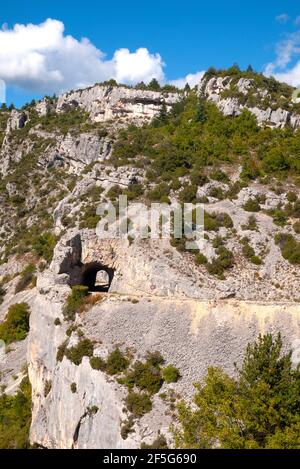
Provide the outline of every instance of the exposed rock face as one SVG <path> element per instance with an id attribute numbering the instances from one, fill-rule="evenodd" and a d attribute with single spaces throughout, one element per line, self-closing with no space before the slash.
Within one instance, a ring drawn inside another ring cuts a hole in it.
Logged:
<path id="1" fill-rule="evenodd" d="M 65 94 L 59 97 L 57 104 L 57 112 L 63 112 L 68 109 L 79 107 L 84 109 L 89 112 L 92 120 L 96 122 L 103 122 L 118 118 L 131 121 L 133 120 L 140 124 L 158 115 L 164 102 L 168 109 L 179 99 L 179 95 L 175 93 L 167 93 L 139 90 L 122 87 L 111 86 L 95 85 L 93 87 Z"/>
<path id="2" fill-rule="evenodd" d="M 16 130 L 23 128 L 26 123 L 28 119 L 28 114 L 25 112 L 16 110 L 12 110 L 11 113 L 10 117 L 7 124 L 7 132 L 13 131 Z"/>
<path id="3" fill-rule="evenodd" d="M 282 331 L 285 349 L 292 347 L 296 361 L 298 354 L 300 324 L 299 305 L 286 302 L 269 303 L 232 300 L 220 301 L 190 299 L 191 288 L 185 275 L 177 271 L 177 282 L 183 286 L 181 294 L 174 288 L 172 275 L 158 270 L 156 287 L 151 289 L 156 277 L 152 271 L 156 265 L 149 251 L 137 252 L 139 263 L 123 254 L 121 244 L 97 240 L 87 232 L 80 235 L 68 235 L 57 247 L 51 268 L 40 277 L 37 285 L 38 291 L 31 316 L 28 356 L 30 380 L 33 386 L 33 416 L 31 430 L 31 441 L 50 448 L 132 448 L 140 446 L 141 441 L 152 442 L 159 430 L 167 436 L 172 417 L 165 415 L 165 405 L 157 395 L 154 399 L 152 411 L 136 422 L 133 433 L 125 440 L 121 436 L 121 422 L 126 419 L 123 403 L 127 390 L 102 372 L 91 369 L 88 358 L 84 358 L 80 365 L 76 366 L 65 358 L 57 363 L 56 355 L 58 346 L 66 340 L 66 330 L 68 326 L 63 320 L 62 307 L 70 290 L 68 284 L 79 280 L 85 265 L 96 261 L 104 266 L 114 268 L 115 272 L 110 291 L 101 302 L 76 319 L 85 336 L 93 340 L 95 345 L 94 354 L 103 357 L 117 344 L 123 344 L 122 348 L 130 347 L 137 359 L 142 359 L 147 350 L 159 350 L 167 361 L 178 368 L 183 378 L 175 384 L 164 385 L 161 392 L 166 392 L 172 387 L 176 392 L 189 399 L 192 394 L 192 383 L 203 378 L 209 365 L 220 366 L 230 374 L 234 374 L 233 362 L 240 363 L 247 343 L 256 339 L 259 333 Z M 140 277 L 145 287 L 150 290 L 141 292 L 137 284 Z M 51 383 L 50 392 L 45 396 L 45 383 Z M 73 332 L 69 342 L 75 344 L 78 339 Z M 76 392 L 72 393 L 70 385 L 76 383 Z M 56 318 L 60 319 L 62 325 L 53 325 Z M 97 413 L 89 411 L 93 406 L 97 406 Z M 144 263 L 146 270 L 140 269 Z"/>
<path id="4" fill-rule="evenodd" d="M 232 97 L 222 97 L 222 94 L 226 91 L 230 90 L 231 84 L 231 78 L 227 76 L 228 77 L 214 77 L 208 80 L 204 76 L 199 85 L 199 90 L 204 93 L 206 97 L 217 105 L 224 115 L 229 116 L 239 116 L 244 109 L 248 109 L 252 114 L 256 116 L 258 124 L 276 128 L 283 128 L 290 125 L 294 130 L 300 127 L 300 115 L 280 108 L 274 110 L 271 108 L 263 109 L 253 106 L 249 106 L 242 104 L 238 98 Z M 243 95 L 246 95 L 253 84 L 253 80 L 244 78 L 241 78 L 236 85 L 237 91 Z M 255 89 L 256 96 L 260 99 L 265 98 L 268 94 L 266 89 Z"/>

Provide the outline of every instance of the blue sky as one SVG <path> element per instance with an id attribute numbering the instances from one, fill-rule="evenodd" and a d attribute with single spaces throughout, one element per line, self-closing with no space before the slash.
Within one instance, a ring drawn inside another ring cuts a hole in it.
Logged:
<path id="1" fill-rule="evenodd" d="M 7 33 L 17 23 L 24 25 L 31 23 L 37 26 L 49 18 L 61 21 L 65 28 L 63 35 L 69 35 L 79 41 L 85 36 L 95 47 L 107 55 L 101 59 L 103 63 L 99 69 L 99 81 L 117 67 L 123 67 L 129 56 L 118 57 L 118 65 L 109 63 L 118 49 L 127 48 L 131 54 L 140 48 L 145 48 L 151 56 L 143 58 L 154 61 L 150 73 L 158 74 L 158 78 L 165 81 L 175 80 L 206 69 L 211 65 L 221 68 L 227 67 L 236 62 L 244 69 L 250 62 L 257 71 L 263 71 L 269 66 L 273 75 L 293 72 L 293 85 L 297 79 L 295 68 L 300 40 L 300 5 L 298 1 L 283 0 L 241 2 L 236 0 L 203 2 L 192 0 L 184 2 L 175 0 L 154 0 L 146 2 L 134 0 L 95 1 L 85 0 L 82 4 L 77 2 L 52 0 L 48 2 L 15 0 L 11 2 L 2 2 L 0 14 L 0 26 L 4 23 L 3 32 Z M 49 86 L 46 75 L 42 86 L 36 77 L 31 81 L 30 62 L 25 52 L 22 56 L 13 48 L 9 58 L 0 56 L 0 76 L 8 83 L 7 102 L 13 101 L 17 105 L 48 92 L 56 91 L 53 79 Z M 51 51 L 51 58 L 42 50 L 43 60 L 50 61 L 52 66 L 64 75 L 68 60 L 67 51 L 58 61 L 53 57 L 55 52 Z M 78 67 L 73 56 L 73 68 L 65 72 L 74 75 L 81 65 L 91 59 L 89 55 L 85 58 L 83 49 Z M 129 77 L 127 72 L 118 68 L 118 75 L 128 82 L 134 82 L 135 77 Z M 94 79 L 96 75 L 82 67 L 82 74 L 87 73 L 87 81 Z M 61 81 L 62 89 L 73 83 L 70 77 Z M 286 47 L 287 59 L 280 58 L 281 44 Z M 22 62 L 25 71 L 11 69 L 18 66 L 18 60 Z M 1 39 L 6 42 L 9 38 L 6 33 Z M 161 58 L 160 65 L 158 58 L 152 54 L 159 54 Z M 12 54 L 16 54 L 16 60 L 12 61 Z M 286 81 L 291 80 L 290 75 L 286 75 Z M 44 75 L 49 72 L 49 66 Z M 5 68 L 5 61 L 9 62 Z"/>

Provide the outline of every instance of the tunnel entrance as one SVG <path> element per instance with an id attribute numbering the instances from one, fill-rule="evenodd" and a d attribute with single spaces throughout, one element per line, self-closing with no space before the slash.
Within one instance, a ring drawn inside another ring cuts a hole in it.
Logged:
<path id="1" fill-rule="evenodd" d="M 101 264 L 97 262 L 92 262 L 85 265 L 83 269 L 82 278 L 82 285 L 87 286 L 90 292 L 108 292 L 112 282 L 114 274 L 114 269 L 108 267 Z"/>

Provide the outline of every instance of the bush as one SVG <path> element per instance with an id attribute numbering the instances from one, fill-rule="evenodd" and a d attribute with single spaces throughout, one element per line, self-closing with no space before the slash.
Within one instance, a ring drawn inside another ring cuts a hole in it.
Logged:
<path id="1" fill-rule="evenodd" d="M 290 190 L 287 194 L 287 198 L 290 203 L 296 202 L 298 198 L 296 193 L 291 191 Z"/>
<path id="2" fill-rule="evenodd" d="M 4 341 L 7 345 L 15 341 L 20 341 L 25 339 L 29 331 L 29 318 L 30 314 L 29 305 L 26 303 L 13 304 L 9 309 L 5 320 L 0 326 L 0 339 Z"/>
<path id="3" fill-rule="evenodd" d="M 21 383 L 19 391 L 13 396 L 4 394 L 0 395 L 0 449 L 26 449 L 30 448 L 29 439 L 29 433 L 31 421 L 31 387 L 28 379 L 26 376 Z"/>
<path id="4" fill-rule="evenodd" d="M 134 417 L 141 417 L 152 410 L 152 403 L 150 397 L 145 393 L 141 393 L 141 394 L 131 391 L 130 391 L 127 396 L 125 400 L 125 404 L 128 410 L 128 411 L 132 413 Z"/>
<path id="5" fill-rule="evenodd" d="M 55 247 L 57 240 L 55 236 L 51 233 L 50 232 L 46 232 L 42 234 L 33 239 L 32 243 L 32 247 L 36 255 L 43 258 L 44 259 L 49 263 L 52 259 L 53 255 L 53 251 Z"/>
<path id="6" fill-rule="evenodd" d="M 234 260 L 233 254 L 225 247 L 224 246 L 220 246 L 217 250 L 218 257 L 217 257 L 211 261 L 213 262 L 206 264 L 207 269 L 210 274 L 218 276 L 222 279 L 224 275 L 224 271 L 231 268 L 233 266 Z"/>
<path id="7" fill-rule="evenodd" d="M 141 449 L 168 449 L 168 447 L 166 439 L 164 435 L 160 434 L 159 434 L 152 444 L 141 443 Z"/>
<path id="8" fill-rule="evenodd" d="M 198 265 L 202 265 L 207 264 L 208 261 L 205 255 L 199 252 L 195 256 L 195 261 Z"/>
<path id="9" fill-rule="evenodd" d="M 249 217 L 246 225 L 242 225 L 242 229 L 245 230 L 256 231 L 257 229 L 257 221 L 254 215 L 250 215 Z"/>
<path id="10" fill-rule="evenodd" d="M 121 349 L 117 348 L 111 352 L 108 356 L 106 364 L 106 370 L 109 375 L 113 375 L 118 374 L 122 372 L 128 368 L 129 362 L 128 360 L 120 350 Z"/>
<path id="11" fill-rule="evenodd" d="M 129 434 L 133 432 L 134 432 L 134 420 L 132 416 L 129 416 L 129 418 L 123 422 L 122 421 L 121 432 L 121 436 L 123 440 L 125 440 L 127 439 Z"/>
<path id="12" fill-rule="evenodd" d="M 100 357 L 94 357 L 94 356 L 90 358 L 90 365 L 93 369 L 103 371 L 107 370 L 106 369 L 106 362 Z"/>
<path id="13" fill-rule="evenodd" d="M 295 240 L 291 234 L 282 233 L 275 236 L 275 243 L 281 248 L 281 252 L 282 256 L 292 264 L 296 265 L 300 264 L 300 243 Z"/>
<path id="14" fill-rule="evenodd" d="M 91 357 L 93 354 L 93 344 L 89 339 L 85 338 L 79 341 L 77 345 L 70 348 L 66 348 L 65 351 L 65 355 L 70 361 L 76 365 L 80 365 L 84 356 Z"/>
<path id="15" fill-rule="evenodd" d="M 76 393 L 77 391 L 77 386 L 75 382 L 72 382 L 70 386 L 70 389 L 72 393 Z"/>
<path id="16" fill-rule="evenodd" d="M 253 198 L 251 198 L 247 200 L 243 207 L 244 210 L 250 212 L 259 212 L 260 210 L 260 205 L 257 199 Z"/>
<path id="17" fill-rule="evenodd" d="M 36 278 L 34 274 L 36 270 L 36 268 L 34 264 L 30 264 L 22 271 L 21 276 L 15 288 L 15 292 L 16 294 L 24 290 L 32 284 L 33 285 L 35 284 Z"/>
<path id="18" fill-rule="evenodd" d="M 149 362 L 143 363 L 139 361 L 136 361 L 133 366 L 133 369 L 129 372 L 128 372 L 125 380 L 125 384 L 127 384 L 131 389 L 134 385 L 141 390 L 146 391 L 150 394 L 154 394 L 158 392 L 162 384 L 162 379 L 160 371 L 158 368 L 150 364 Z"/>
<path id="19" fill-rule="evenodd" d="M 66 339 L 58 348 L 56 358 L 57 361 L 60 362 L 62 361 L 65 355 L 66 350 L 68 341 Z"/>
<path id="20" fill-rule="evenodd" d="M 6 291 L 0 283 L 0 306 L 3 301 L 4 297 L 6 293 Z"/>
<path id="21" fill-rule="evenodd" d="M 177 382 L 180 377 L 180 373 L 179 373 L 178 369 L 171 365 L 168 365 L 167 367 L 163 369 L 162 374 L 163 378 L 167 384 Z"/>
<path id="22" fill-rule="evenodd" d="M 293 224 L 293 228 L 296 233 L 299 234 L 300 234 L 300 222 L 298 222 L 300 221 L 296 222 Z M 1 298 L 1 294 L 0 292 L 0 296 Z M 1 303 L 1 299 L 0 301 Z"/>
<path id="23" fill-rule="evenodd" d="M 160 367 L 160 365 L 164 364 L 165 361 L 163 357 L 159 351 L 155 351 L 153 352 L 147 351 L 146 355 L 145 356 L 146 361 L 148 364 L 158 368 Z"/>
<path id="24" fill-rule="evenodd" d="M 75 285 L 77 286 L 72 287 L 72 291 L 68 297 L 65 305 L 63 309 L 63 314 L 66 320 L 74 320 L 75 318 L 76 313 L 79 312 L 80 308 L 83 306 L 85 299 L 88 295 L 88 287 L 80 285 Z"/>

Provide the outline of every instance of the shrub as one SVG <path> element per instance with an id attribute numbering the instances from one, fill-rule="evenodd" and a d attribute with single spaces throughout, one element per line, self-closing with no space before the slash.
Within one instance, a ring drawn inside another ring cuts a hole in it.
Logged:
<path id="1" fill-rule="evenodd" d="M 172 365 L 168 365 L 167 367 L 163 369 L 162 374 L 163 378 L 167 384 L 177 382 L 180 377 L 180 374 L 177 368 L 176 368 Z"/>
<path id="2" fill-rule="evenodd" d="M 127 439 L 129 434 L 133 432 L 134 432 L 134 418 L 131 416 L 129 416 L 129 418 L 123 422 L 122 421 L 121 432 L 121 436 L 123 440 L 125 440 Z"/>
<path id="3" fill-rule="evenodd" d="M 107 370 L 106 369 L 106 362 L 100 357 L 96 357 L 94 356 L 90 358 L 90 365 L 93 369 L 103 371 Z"/>
<path id="4" fill-rule="evenodd" d="M 206 256 L 200 252 L 195 255 L 195 262 L 199 265 L 203 265 L 207 263 L 208 262 Z"/>
<path id="5" fill-rule="evenodd" d="M 213 275 L 220 276 L 218 277 L 223 278 L 224 271 L 231 268 L 233 266 L 234 260 L 233 254 L 225 247 L 224 246 L 220 246 L 217 250 L 218 257 L 217 257 L 211 261 L 213 262 L 207 264 L 206 266 L 209 273 Z"/>
<path id="6" fill-rule="evenodd" d="M 32 243 L 32 247 L 37 256 L 41 257 L 47 261 L 49 263 L 52 259 L 53 255 L 53 251 L 55 247 L 57 240 L 55 236 L 51 233 L 50 232 L 46 232 L 42 234 L 33 239 Z"/>
<path id="7" fill-rule="evenodd" d="M 118 374 L 122 372 L 127 368 L 129 364 L 128 360 L 120 350 L 121 349 L 117 348 L 111 352 L 108 356 L 106 364 L 106 370 L 109 375 L 113 375 Z"/>
<path id="8" fill-rule="evenodd" d="M 57 361 L 60 362 L 62 361 L 66 351 L 68 341 L 66 339 L 58 348 L 56 358 Z"/>
<path id="9" fill-rule="evenodd" d="M 296 222 L 293 224 L 293 228 L 296 233 L 299 234 L 300 234 L 300 222 L 298 222 L 300 221 Z M 1 298 L 1 293 L 0 296 Z M 1 299 L 0 301 L 1 303 Z"/>
<path id="10" fill-rule="evenodd" d="M 285 226 L 287 223 L 288 218 L 287 218 L 286 214 L 282 209 L 278 208 L 273 211 L 272 210 L 272 215 L 274 223 L 278 226 Z"/>
<path id="11" fill-rule="evenodd" d="M 77 386 L 75 382 L 72 382 L 70 386 L 70 389 L 72 393 L 76 393 L 77 391 Z"/>
<path id="12" fill-rule="evenodd" d="M 288 201 L 292 203 L 297 201 L 298 198 L 296 193 L 292 191 L 290 191 L 287 193 L 287 197 Z"/>
<path id="13" fill-rule="evenodd" d="M 136 417 L 141 417 L 152 410 L 152 403 L 150 397 L 145 393 L 139 393 L 141 394 L 131 391 L 130 391 L 127 396 L 125 400 L 125 404 L 129 412 L 130 412 Z"/>
<path id="14" fill-rule="evenodd" d="M 50 392 L 52 387 L 52 383 L 51 380 L 46 380 L 44 387 L 44 397 L 46 398 Z"/>
<path id="15" fill-rule="evenodd" d="M 61 325 L 61 322 L 59 318 L 57 317 L 54 321 L 54 325 L 57 326 Z"/>
<path id="16" fill-rule="evenodd" d="M 159 434 L 152 444 L 141 443 L 141 449 L 168 449 L 168 447 L 166 439 L 164 435 L 160 434 Z"/>
<path id="17" fill-rule="evenodd" d="M 22 271 L 21 276 L 15 288 L 15 293 L 18 293 L 26 289 L 31 284 L 35 285 L 35 282 L 36 278 L 34 274 L 36 270 L 36 268 L 34 264 L 30 264 Z"/>
<path id="18" fill-rule="evenodd" d="M 257 199 L 255 198 L 251 198 L 246 201 L 247 202 L 243 205 L 243 209 L 246 211 L 251 212 L 259 212 L 260 210 L 260 205 Z"/>
<path id="19" fill-rule="evenodd" d="M 159 351 L 156 351 L 152 352 L 148 351 L 145 356 L 146 362 L 150 365 L 155 367 L 159 369 L 160 365 L 164 364 L 165 361 L 163 357 Z"/>
<path id="20" fill-rule="evenodd" d="M 30 448 L 29 439 L 29 433 L 31 421 L 31 388 L 28 377 L 25 377 L 21 383 L 20 388 L 14 396 L 4 394 L 0 395 L 0 449 L 26 449 Z"/>
<path id="21" fill-rule="evenodd" d="M 26 303 L 13 304 L 9 309 L 5 320 L 0 326 L 0 337 L 7 345 L 15 341 L 20 341 L 25 339 L 29 331 L 29 315 L 30 317 L 29 305 Z"/>
<path id="22" fill-rule="evenodd" d="M 4 297 L 6 293 L 6 291 L 0 283 L 0 306 L 3 301 Z"/>
<path id="23" fill-rule="evenodd" d="M 65 305 L 63 310 L 63 314 L 66 320 L 74 320 L 76 314 L 80 309 L 83 305 L 86 297 L 87 297 L 88 293 L 88 287 L 80 285 L 75 285 L 77 286 L 72 287 L 72 291 L 68 297 Z"/>
<path id="24" fill-rule="evenodd" d="M 84 356 L 91 357 L 93 354 L 93 344 L 89 339 L 85 338 L 79 341 L 77 345 L 70 348 L 66 348 L 65 351 L 65 355 L 70 361 L 76 365 L 80 365 Z"/>
<path id="25" fill-rule="evenodd" d="M 254 215 L 250 215 L 249 217 L 246 225 L 242 225 L 242 229 L 245 230 L 256 231 L 257 229 L 257 221 Z"/>
<path id="26" fill-rule="evenodd" d="M 129 372 L 127 374 L 125 382 L 129 387 L 133 387 L 134 385 L 141 390 L 146 391 L 150 394 L 154 394 L 158 392 L 162 384 L 162 379 L 161 375 L 160 370 L 156 367 L 147 362 L 143 363 L 139 361 L 136 361 L 133 366 L 133 369 Z"/>
<path id="27" fill-rule="evenodd" d="M 300 264 L 300 243 L 295 240 L 291 234 L 281 233 L 282 234 L 277 234 L 275 237 L 275 242 L 281 249 L 281 253 L 284 258 L 290 262 L 290 263 L 295 265 Z"/>

